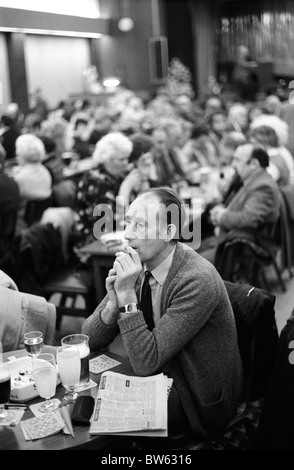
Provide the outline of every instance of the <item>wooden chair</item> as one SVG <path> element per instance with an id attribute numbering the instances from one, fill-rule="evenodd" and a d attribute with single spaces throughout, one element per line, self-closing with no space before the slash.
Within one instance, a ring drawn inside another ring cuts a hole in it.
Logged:
<path id="1" fill-rule="evenodd" d="M 267 268 L 272 267 L 276 275 L 282 291 L 286 293 L 286 286 L 283 277 L 283 267 L 281 267 L 277 259 L 277 255 L 281 249 L 280 232 L 282 223 L 281 216 L 276 222 L 267 226 L 268 232 L 268 246 L 263 246 L 257 242 L 238 234 L 223 242 L 217 248 L 215 260 L 215 265 L 221 276 L 226 281 L 250 284 L 270 291 L 271 289 L 265 272 Z"/>
<path id="2" fill-rule="evenodd" d="M 50 223 L 43 224 L 36 222 L 27 229 L 23 231 L 20 240 L 18 250 L 18 269 L 17 284 L 22 291 L 43 296 L 49 301 L 54 294 L 59 294 L 60 300 L 56 305 L 56 329 L 59 330 L 62 315 L 68 315 L 73 316 L 77 315 L 86 317 L 93 312 L 96 306 L 96 300 L 92 269 L 72 269 L 65 260 L 62 249 L 62 238 L 59 228 L 55 227 Z M 80 295 L 84 300 L 84 306 L 78 306 L 77 302 Z"/>
<path id="3" fill-rule="evenodd" d="M 55 294 L 59 294 L 60 299 L 56 307 L 57 318 L 56 319 L 56 329 L 59 330 L 63 315 L 87 317 L 93 312 L 96 306 L 95 298 L 95 294 L 92 271 L 86 269 L 74 270 L 68 268 L 48 278 L 43 285 L 44 294 L 48 301 Z M 84 306 L 78 305 L 79 297 L 83 297 Z"/>
<path id="4" fill-rule="evenodd" d="M 172 450 L 189 449 L 192 445 L 195 450 L 207 449 L 211 443 L 239 426 L 244 425 L 250 448 L 254 450 L 256 442 L 256 431 L 249 414 L 251 401 L 263 398 L 265 396 L 278 344 L 278 333 L 275 324 L 275 314 L 274 309 L 275 295 L 257 288 L 225 282 L 226 287 L 231 301 L 236 321 L 238 340 L 244 375 L 244 393 L 236 415 L 220 432 L 202 441 L 197 441 L 191 432 L 174 432 L 166 438 L 139 437 L 133 438 L 133 447 L 139 450 L 151 450 L 158 451 L 166 449 Z M 252 316 L 247 315 L 250 310 Z"/>

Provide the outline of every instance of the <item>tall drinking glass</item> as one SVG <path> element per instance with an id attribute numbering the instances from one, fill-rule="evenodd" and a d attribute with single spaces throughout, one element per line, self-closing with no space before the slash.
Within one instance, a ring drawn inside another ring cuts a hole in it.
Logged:
<path id="1" fill-rule="evenodd" d="M 54 354 L 48 353 L 41 353 L 34 360 L 33 374 L 38 393 L 40 397 L 45 398 L 45 402 L 42 403 L 38 408 L 39 411 L 45 413 L 54 410 L 58 408 L 58 400 L 51 400 L 56 391 L 57 379 L 57 373 Z"/>
<path id="2" fill-rule="evenodd" d="M 40 331 L 32 331 L 30 332 L 26 332 L 24 335 L 24 344 L 29 356 L 33 357 L 37 357 L 41 352 L 43 347 L 43 333 Z"/>
<path id="3" fill-rule="evenodd" d="M 79 384 L 75 389 L 78 393 L 88 387 L 90 382 L 89 361 L 90 348 L 89 347 L 89 336 L 82 334 L 71 334 L 73 335 L 68 335 L 61 339 L 61 346 L 72 346 L 79 351 L 81 367 Z"/>
<path id="4" fill-rule="evenodd" d="M 57 349 L 57 362 L 58 370 L 62 384 L 68 391 L 64 396 L 64 400 L 70 402 L 74 402 L 78 395 L 75 389 L 79 384 L 80 378 L 81 365 L 80 356 L 78 349 L 70 346 L 62 346 Z"/>
<path id="5" fill-rule="evenodd" d="M 10 372 L 8 363 L 3 362 L 1 358 L 0 369 L 0 422 L 10 420 L 14 417 L 14 413 L 5 409 L 5 404 L 9 402 L 10 397 L 11 385 L 11 381 Z"/>

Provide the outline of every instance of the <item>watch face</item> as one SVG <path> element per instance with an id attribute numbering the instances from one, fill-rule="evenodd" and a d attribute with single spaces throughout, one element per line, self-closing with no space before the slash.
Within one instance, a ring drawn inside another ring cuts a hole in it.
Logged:
<path id="1" fill-rule="evenodd" d="M 130 314 L 138 311 L 138 305 L 135 303 L 129 303 L 131 304 L 123 305 L 125 306 L 119 308 L 119 311 L 125 313 Z"/>
<path id="2" fill-rule="evenodd" d="M 136 312 L 138 308 L 137 309 L 137 305 L 132 303 L 132 304 L 127 305 L 126 311 L 129 313 L 132 313 Z"/>

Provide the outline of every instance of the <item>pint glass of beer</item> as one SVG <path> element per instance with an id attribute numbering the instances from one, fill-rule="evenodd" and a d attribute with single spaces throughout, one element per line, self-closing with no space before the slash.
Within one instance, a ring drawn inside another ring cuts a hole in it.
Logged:
<path id="1" fill-rule="evenodd" d="M 82 334 L 73 334 L 65 336 L 61 340 L 61 346 L 72 346 L 76 348 L 79 352 L 81 364 L 80 379 L 79 384 L 75 387 L 75 391 L 79 392 L 86 388 L 90 384 L 89 361 L 89 356 L 90 352 L 89 343 L 89 336 Z"/>

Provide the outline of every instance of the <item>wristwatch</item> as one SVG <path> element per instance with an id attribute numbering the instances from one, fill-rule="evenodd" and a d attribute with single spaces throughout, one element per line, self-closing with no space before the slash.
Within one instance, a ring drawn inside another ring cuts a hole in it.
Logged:
<path id="1" fill-rule="evenodd" d="M 129 303 L 119 308 L 119 311 L 123 313 L 130 314 L 132 314 L 138 311 L 139 309 L 139 308 L 138 304 L 134 303 Z"/>

